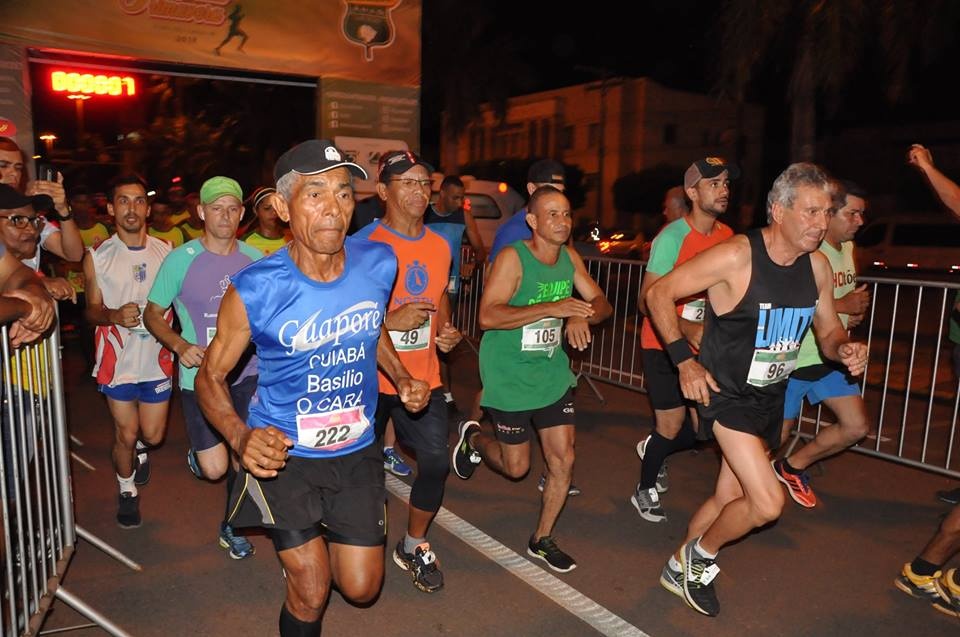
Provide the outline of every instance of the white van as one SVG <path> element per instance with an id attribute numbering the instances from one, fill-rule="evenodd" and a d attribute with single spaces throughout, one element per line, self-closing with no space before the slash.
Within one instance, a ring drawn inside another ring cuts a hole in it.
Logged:
<path id="1" fill-rule="evenodd" d="M 872 219 L 858 231 L 855 241 L 855 255 L 859 273 L 873 272 L 920 271 L 932 273 L 960 273 L 960 224 L 942 215 L 903 213 L 895 217 L 879 217 Z"/>
<path id="2" fill-rule="evenodd" d="M 464 184 L 465 197 L 464 208 L 471 212 L 476 222 L 485 248 L 488 250 L 492 247 L 497 228 L 525 205 L 525 201 L 517 192 L 504 182 L 480 180 L 468 175 L 460 177 Z M 432 176 L 432 191 L 431 202 L 435 202 L 439 195 L 439 189 L 444 175 L 435 172 Z"/>

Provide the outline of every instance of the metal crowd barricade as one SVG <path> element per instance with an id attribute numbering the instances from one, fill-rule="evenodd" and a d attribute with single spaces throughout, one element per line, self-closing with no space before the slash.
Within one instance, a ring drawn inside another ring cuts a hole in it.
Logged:
<path id="1" fill-rule="evenodd" d="M 54 599 L 59 599 L 95 623 L 72 627 L 68 630 L 98 626 L 113 635 L 123 637 L 129 635 L 63 587 L 63 577 L 74 553 L 78 537 L 85 539 L 135 570 L 141 567 L 75 524 L 71 484 L 71 469 L 58 331 L 54 330 L 38 343 L 14 349 L 10 346 L 7 325 L 0 329 L 0 347 L 2 351 L 2 413 L 0 417 L 0 497 L 2 524 L 0 543 L 0 576 L 3 582 L 0 603 L 0 636 L 37 635 Z"/>
<path id="2" fill-rule="evenodd" d="M 948 321 L 960 283 L 883 277 L 860 277 L 859 282 L 868 284 L 872 302 L 862 324 L 852 330 L 853 339 L 868 343 L 869 363 L 860 381 L 870 423 L 870 434 L 853 451 L 960 478 L 960 431 L 957 424 L 960 413 L 960 369 L 952 370 L 952 344 L 948 338 Z M 591 345 L 584 353 L 571 352 L 572 369 L 588 382 L 602 402 L 603 396 L 592 381 L 600 381 L 640 392 L 646 392 L 640 352 L 640 330 L 643 319 L 636 306 L 646 262 L 602 257 L 584 257 L 587 268 L 614 308 L 610 319 L 595 327 Z M 481 335 L 477 317 L 483 285 L 484 264 L 478 264 L 472 278 L 464 281 L 454 316 L 466 338 L 476 343 Z M 794 433 L 795 440 L 813 438 L 822 426 L 833 426 L 832 417 L 826 418 L 822 406 L 805 409 Z"/>

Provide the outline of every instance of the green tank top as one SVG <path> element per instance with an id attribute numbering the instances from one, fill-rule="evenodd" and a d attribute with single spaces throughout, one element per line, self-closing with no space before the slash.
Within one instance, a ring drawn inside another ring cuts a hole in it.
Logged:
<path id="1" fill-rule="evenodd" d="M 819 249 L 829 260 L 832 270 L 832 279 L 834 299 L 842 298 L 852 291 L 857 287 L 855 262 L 853 255 L 853 242 L 843 242 L 839 251 L 833 248 L 825 239 Z M 811 328 L 803 338 L 798 356 L 797 369 L 801 369 L 818 365 L 822 365 L 824 361 L 821 356 L 814 332 Z M 845 314 L 837 314 L 846 329 L 850 317 Z"/>
<path id="2" fill-rule="evenodd" d="M 576 381 L 563 348 L 563 318 L 546 318 L 518 328 L 506 330 L 487 330 L 482 337 L 479 356 L 480 371 L 483 388 L 482 405 L 505 411 L 524 411 L 542 408 L 557 402 Z M 551 266 L 536 259 L 522 240 L 510 245 L 519 255 L 522 269 L 521 282 L 508 305 L 518 307 L 561 300 L 572 296 L 574 268 L 566 247 L 561 248 L 557 262 Z"/>

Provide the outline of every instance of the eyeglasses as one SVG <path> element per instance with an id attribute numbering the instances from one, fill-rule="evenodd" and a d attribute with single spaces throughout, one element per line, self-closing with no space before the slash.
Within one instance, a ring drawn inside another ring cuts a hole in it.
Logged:
<path id="1" fill-rule="evenodd" d="M 39 216 L 35 216 L 31 217 L 23 215 L 8 215 L 10 216 L 0 215 L 0 219 L 7 219 L 16 229 L 24 229 L 28 227 L 28 225 L 32 226 L 37 230 L 43 222 L 43 218 Z"/>
<path id="2" fill-rule="evenodd" d="M 402 187 L 407 189 L 418 188 L 429 188 L 431 185 L 431 180 L 419 180 L 408 178 L 397 178 L 389 180 L 392 182 L 398 182 Z"/>

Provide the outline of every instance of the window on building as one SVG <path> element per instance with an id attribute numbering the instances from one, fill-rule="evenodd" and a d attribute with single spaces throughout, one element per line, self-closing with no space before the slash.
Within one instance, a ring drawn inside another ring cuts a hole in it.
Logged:
<path id="1" fill-rule="evenodd" d="M 552 155 L 551 143 L 551 128 L 550 121 L 546 119 L 540 120 L 540 155 L 544 157 L 548 157 Z"/>
<path id="2" fill-rule="evenodd" d="M 663 144 L 668 145 L 672 145 L 676 144 L 677 140 L 677 129 L 676 124 L 671 123 L 667 124 L 663 127 Z"/>
<path id="3" fill-rule="evenodd" d="M 600 127 L 599 123 L 590 123 L 588 129 L 588 148 L 595 148 L 599 146 L 600 132 Z"/>
<path id="4" fill-rule="evenodd" d="M 558 143 L 561 150 L 571 150 L 574 146 L 574 138 L 575 128 L 573 125 L 563 126 L 560 132 Z"/>
<path id="5" fill-rule="evenodd" d="M 523 154 L 529 156 L 535 154 L 537 147 L 537 143 L 538 137 L 537 133 L 538 123 L 537 121 L 530 121 L 527 125 L 528 142 L 527 143 L 527 152 Z"/>

